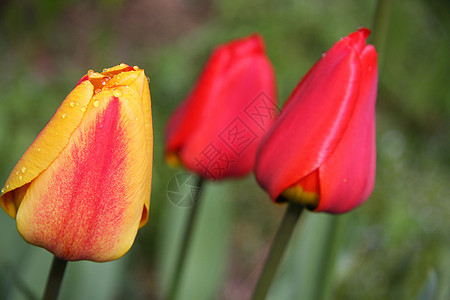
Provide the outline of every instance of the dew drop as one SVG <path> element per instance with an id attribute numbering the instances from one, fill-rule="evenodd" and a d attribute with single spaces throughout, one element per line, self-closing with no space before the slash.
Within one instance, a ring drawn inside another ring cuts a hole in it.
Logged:
<path id="1" fill-rule="evenodd" d="M 104 67 L 103 72 L 107 72 L 111 69 L 108 68 L 105 68 Z"/>
<path id="2" fill-rule="evenodd" d="M 19 177 L 19 180 L 22 180 L 23 178 L 23 176 L 21 174 Z"/>
<path id="3" fill-rule="evenodd" d="M 86 107 L 83 106 L 83 108 L 82 106 L 80 110 L 83 112 L 84 112 L 86 111 Z"/>
<path id="4" fill-rule="evenodd" d="M 120 97 L 122 95 L 120 91 L 116 90 L 115 91 L 114 89 L 113 94 L 115 97 Z"/>
<path id="5" fill-rule="evenodd" d="M 40 152 L 41 150 L 41 148 L 38 148 L 37 151 Z"/>
<path id="6" fill-rule="evenodd" d="M 138 121 L 139 119 L 140 118 L 136 117 L 135 120 Z"/>
<path id="7" fill-rule="evenodd" d="M 88 72 L 88 74 L 93 74 L 94 72 L 94 70 L 90 69 Z"/>
<path id="8" fill-rule="evenodd" d="M 103 78 L 101 82 L 102 85 L 106 85 L 106 83 L 111 79 L 108 75 L 107 77 Z"/>
<path id="9" fill-rule="evenodd" d="M 19 175 L 20 173 L 20 171 L 18 171 L 14 174 Z"/>
<path id="10" fill-rule="evenodd" d="M 65 119 L 66 118 L 66 114 L 64 112 L 61 116 L 62 119 Z"/>
<path id="11" fill-rule="evenodd" d="M 2 188 L 1 191 L 3 194 L 5 192 L 5 188 Z"/>
<path id="12" fill-rule="evenodd" d="M 122 62 L 119 66 L 123 68 L 126 67 L 127 67 L 127 65 L 123 63 Z"/>
<path id="13" fill-rule="evenodd" d="M 135 69 L 133 70 L 137 70 L 135 71 L 139 70 L 139 67 L 135 65 L 133 68 Z"/>
<path id="14" fill-rule="evenodd" d="M 77 106 L 79 106 L 79 103 L 77 102 L 74 104 Z"/>
<path id="15" fill-rule="evenodd" d="M 21 170 L 22 173 L 25 173 L 27 169 L 26 167 L 22 167 Z"/>
<path id="16" fill-rule="evenodd" d="M 150 83 L 150 78 L 147 76 L 146 75 L 147 82 Z"/>
<path id="17" fill-rule="evenodd" d="M 101 92 L 101 89 L 99 88 L 95 90 L 94 93 L 97 94 Z"/>
<path id="18" fill-rule="evenodd" d="M 8 183 L 6 186 L 6 188 L 7 190 L 10 186 Z"/>
<path id="19" fill-rule="evenodd" d="M 93 106 L 97 108 L 98 106 L 99 108 L 99 100 L 97 100 L 93 102 Z"/>
<path id="20" fill-rule="evenodd" d="M 75 106 L 75 102 L 71 101 L 73 102 L 70 102 L 69 106 L 70 104 L 70 107 L 74 107 Z"/>

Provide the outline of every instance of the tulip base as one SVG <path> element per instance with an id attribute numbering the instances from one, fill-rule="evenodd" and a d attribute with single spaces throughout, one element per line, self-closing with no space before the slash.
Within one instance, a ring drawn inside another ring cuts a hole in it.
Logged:
<path id="1" fill-rule="evenodd" d="M 41 300 L 56 300 L 58 296 L 61 285 L 65 271 L 67 263 L 67 261 L 58 258 L 54 256 L 47 282 L 44 294 Z"/>
<path id="2" fill-rule="evenodd" d="M 279 264 L 292 234 L 294 228 L 303 210 L 303 205 L 294 202 L 290 202 L 285 212 L 284 216 L 273 241 L 268 257 L 261 273 L 252 297 L 253 300 L 261 300 L 265 299 L 268 291 L 275 275 Z"/>

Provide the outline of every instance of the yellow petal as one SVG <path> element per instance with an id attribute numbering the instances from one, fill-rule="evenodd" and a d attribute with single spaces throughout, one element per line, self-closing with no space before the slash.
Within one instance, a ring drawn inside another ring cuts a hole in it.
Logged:
<path id="1" fill-rule="evenodd" d="M 11 217 L 15 217 L 23 195 L 17 189 L 24 186 L 32 181 L 50 165 L 67 145 L 71 135 L 80 123 L 93 93 L 93 85 L 88 81 L 84 81 L 75 87 L 73 91 L 68 95 L 44 129 L 40 133 L 33 143 L 26 151 L 15 167 L 5 183 L 0 200 L 0 204 L 3 208 Z"/>
<path id="2" fill-rule="evenodd" d="M 152 125 L 150 92 L 144 71 L 124 64 L 100 72 L 88 71 L 58 109 L 56 113 L 22 157 L 8 179 L 3 189 L 0 203 L 10 216 L 16 217 L 19 232 L 27 242 L 45 248 L 60 258 L 67 260 L 78 260 L 109 261 L 120 257 L 131 247 L 138 229 L 147 222 L 151 191 L 153 132 Z"/>
<path id="3" fill-rule="evenodd" d="M 25 240 L 33 244 L 46 248 L 57 256 L 66 260 L 74 260 L 87 259 L 95 261 L 107 261 L 119 258 L 131 247 L 140 224 L 145 203 L 149 201 L 151 170 L 150 155 L 147 146 L 147 133 L 139 98 L 126 93 L 129 87 L 121 86 L 114 89 L 102 91 L 93 98 L 80 125 L 73 134 L 67 146 L 55 161 L 30 184 L 24 196 L 17 215 L 18 230 Z"/>

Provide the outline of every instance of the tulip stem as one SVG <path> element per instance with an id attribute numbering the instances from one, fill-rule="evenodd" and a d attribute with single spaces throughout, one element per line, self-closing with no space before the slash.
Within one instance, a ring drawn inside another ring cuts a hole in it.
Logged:
<path id="1" fill-rule="evenodd" d="M 56 300 L 58 296 L 61 285 L 66 267 L 67 261 L 58 258 L 54 256 L 47 282 L 44 294 L 42 300 Z"/>
<path id="2" fill-rule="evenodd" d="M 261 300 L 265 299 L 268 291 L 275 275 L 279 264 L 284 253 L 291 236 L 292 236 L 293 230 L 303 210 L 303 205 L 294 202 L 290 202 L 286 210 L 283 218 L 274 238 L 268 257 L 261 273 L 252 297 L 253 300 Z"/>
<path id="3" fill-rule="evenodd" d="M 389 21 L 391 12 L 391 8 L 393 0 L 378 0 L 377 6 L 374 19 L 373 26 L 373 32 L 372 41 L 375 46 L 379 56 L 378 63 L 381 67 L 381 60 L 384 56 L 383 53 L 384 51 L 386 38 L 389 25 Z"/>
<path id="4" fill-rule="evenodd" d="M 190 210 L 182 239 L 180 250 L 176 262 L 174 272 L 171 283 L 169 287 L 169 296 L 166 298 L 169 300 L 175 299 L 180 283 L 181 276 L 185 267 L 186 259 L 190 242 L 192 238 L 194 225 L 201 201 L 200 200 L 200 195 L 196 202 Z M 196 183 L 196 188 L 201 191 L 204 180 L 204 178 L 200 176 Z"/>
<path id="5" fill-rule="evenodd" d="M 331 299 L 330 294 L 333 284 L 333 277 L 336 258 L 339 247 L 339 243 L 338 237 L 341 220 L 341 216 L 331 216 L 326 222 L 324 237 L 321 246 L 316 253 L 319 258 L 315 278 L 311 278 L 313 289 L 314 294 L 311 299 L 315 299 L 319 300 L 324 299 Z"/>

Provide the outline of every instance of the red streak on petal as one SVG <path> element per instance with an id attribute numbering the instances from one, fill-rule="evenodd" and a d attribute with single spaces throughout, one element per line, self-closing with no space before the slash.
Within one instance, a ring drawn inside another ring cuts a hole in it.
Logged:
<path id="1" fill-rule="evenodd" d="M 45 247 L 60 257 L 67 259 L 89 259 L 96 255 L 107 253 L 114 248 L 120 236 L 122 222 L 124 218 L 123 214 L 127 204 L 125 176 L 127 147 L 124 133 L 119 123 L 120 100 L 114 97 L 103 112 L 97 116 L 96 120 L 86 131 L 81 133 L 81 138 L 62 154 L 61 159 L 67 158 L 67 163 L 63 163 L 55 173 L 41 202 L 41 206 L 36 215 L 38 222 L 50 222 L 53 233 L 41 232 L 49 238 L 45 242 Z M 48 229 L 47 225 L 41 229 Z"/>
<path id="2" fill-rule="evenodd" d="M 78 82 L 76 85 L 77 86 L 83 82 L 87 80 L 89 80 L 89 76 L 88 75 L 84 75 Z"/>

